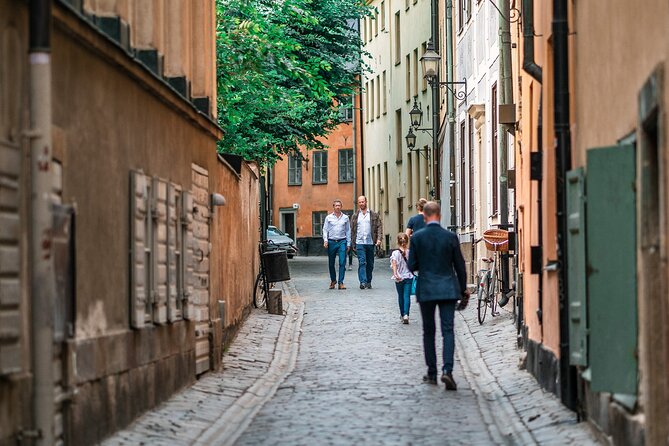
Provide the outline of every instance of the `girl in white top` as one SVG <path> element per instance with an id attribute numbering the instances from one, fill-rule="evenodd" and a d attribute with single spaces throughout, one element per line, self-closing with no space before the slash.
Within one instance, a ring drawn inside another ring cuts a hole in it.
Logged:
<path id="1" fill-rule="evenodd" d="M 391 265 L 393 273 L 392 278 L 395 282 L 398 298 L 398 303 L 400 311 L 400 318 L 403 324 L 409 324 L 410 298 L 412 282 L 414 276 L 408 268 L 407 261 L 409 253 L 409 237 L 404 233 L 397 234 L 397 249 L 391 255 Z"/>

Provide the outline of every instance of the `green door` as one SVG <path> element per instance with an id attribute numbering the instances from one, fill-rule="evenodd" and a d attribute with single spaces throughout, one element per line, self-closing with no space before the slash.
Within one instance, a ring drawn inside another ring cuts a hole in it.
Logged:
<path id="1" fill-rule="evenodd" d="M 590 339 L 589 356 L 593 391 L 632 394 L 637 394 L 637 291 L 636 268 L 636 237 L 635 148 L 631 144 L 612 147 L 587 150 L 587 200 L 586 205 L 588 320 Z"/>

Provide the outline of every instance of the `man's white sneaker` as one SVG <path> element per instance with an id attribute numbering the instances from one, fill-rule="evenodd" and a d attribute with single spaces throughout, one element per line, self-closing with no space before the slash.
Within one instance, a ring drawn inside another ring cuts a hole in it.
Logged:
<path id="1" fill-rule="evenodd" d="M 403 323 L 405 324 L 409 324 L 409 317 L 408 315 L 404 315 L 403 319 Z"/>

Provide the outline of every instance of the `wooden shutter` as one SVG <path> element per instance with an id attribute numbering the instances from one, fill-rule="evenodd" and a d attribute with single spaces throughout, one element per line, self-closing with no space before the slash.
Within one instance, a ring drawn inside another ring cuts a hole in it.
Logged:
<path id="1" fill-rule="evenodd" d="M 587 224 L 587 281 L 589 305 L 588 322 L 590 335 L 589 362 L 592 376 L 591 387 L 592 391 L 631 394 L 637 394 L 637 333 L 636 200 L 636 175 L 635 148 L 631 144 L 587 150 Z"/>
<path id="2" fill-rule="evenodd" d="M 181 318 L 180 306 L 177 302 L 178 296 L 178 258 L 177 253 L 181 252 L 177 243 L 179 242 L 178 231 L 179 216 L 177 206 L 177 202 L 178 190 L 176 185 L 172 184 L 168 184 L 167 189 L 167 199 L 166 214 L 167 228 L 167 318 L 171 323 Z"/>
<path id="3" fill-rule="evenodd" d="M 567 172 L 567 198 L 568 230 L 567 234 L 568 258 L 569 336 L 570 365 L 586 366 L 588 357 L 587 342 L 587 307 L 586 284 L 585 205 L 584 173 L 583 167 Z"/>
<path id="4" fill-rule="evenodd" d="M 183 311 L 183 317 L 186 319 L 195 319 L 193 300 L 194 280 L 194 253 L 193 214 L 193 196 L 191 192 L 184 191 L 182 194 L 181 225 L 182 223 L 182 263 L 181 265 L 183 281 L 182 305 Z"/>
<path id="5" fill-rule="evenodd" d="M 146 255 L 145 250 L 149 243 L 150 234 L 147 234 L 147 221 L 149 217 L 147 179 L 142 171 L 131 171 L 130 202 L 130 323 L 132 328 L 143 328 L 145 324 L 146 306 L 149 289 L 146 280 L 147 272 Z"/>
<path id="6" fill-rule="evenodd" d="M 167 296 L 168 292 L 167 271 L 167 182 L 153 177 L 152 198 L 152 209 L 156 210 L 152 216 L 154 227 L 153 239 L 154 254 L 152 257 L 152 262 L 154 286 L 152 311 L 154 323 L 163 324 L 167 323 Z"/>
<path id="7" fill-rule="evenodd" d="M 22 326 L 20 268 L 21 260 L 20 238 L 19 234 L 21 225 L 19 213 L 19 175 L 21 163 L 20 146 L 7 144 L 0 141 L 0 157 L 3 161 L 0 165 L 0 238 L 0 375 L 8 374 L 22 371 L 21 362 L 23 351 L 21 340 Z"/>

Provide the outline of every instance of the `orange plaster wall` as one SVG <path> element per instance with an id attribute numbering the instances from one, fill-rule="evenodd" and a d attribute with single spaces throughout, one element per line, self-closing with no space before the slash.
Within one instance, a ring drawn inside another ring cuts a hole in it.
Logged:
<path id="1" fill-rule="evenodd" d="M 292 208 L 294 203 L 300 204 L 296 214 L 296 238 L 312 237 L 312 211 L 332 211 L 332 201 L 338 199 L 342 201 L 344 210 L 353 210 L 358 195 L 362 190 L 362 174 L 361 143 L 360 132 L 356 130 L 357 144 L 353 145 L 353 123 L 342 123 L 323 141 L 328 148 L 328 184 L 312 184 L 312 158 L 311 153 L 303 154 L 310 160 L 303 164 L 302 177 L 302 184 L 298 186 L 288 186 L 288 163 L 287 156 L 276 164 L 273 171 L 273 207 L 272 224 L 280 228 L 280 208 Z M 356 181 L 352 183 L 338 183 L 338 149 L 354 148 L 356 159 Z M 359 125 L 359 114 L 358 97 L 356 97 L 354 118 Z"/>

